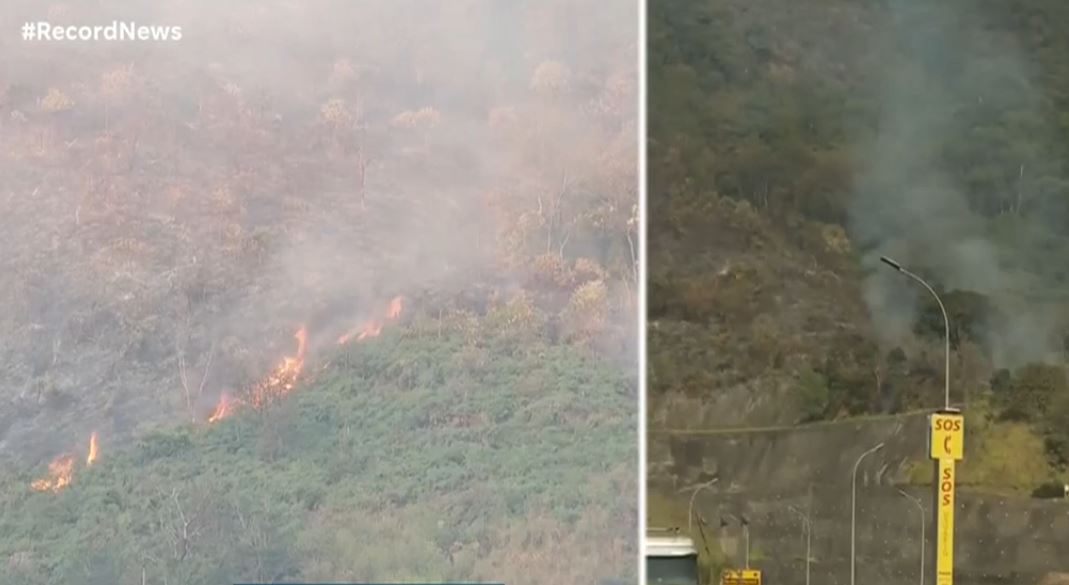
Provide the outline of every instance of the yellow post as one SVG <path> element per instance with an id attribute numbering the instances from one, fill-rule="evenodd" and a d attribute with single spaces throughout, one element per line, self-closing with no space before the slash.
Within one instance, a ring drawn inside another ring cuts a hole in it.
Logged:
<path id="1" fill-rule="evenodd" d="M 964 445 L 964 420 L 962 415 L 952 412 L 940 412 L 930 416 L 929 453 L 936 462 L 936 480 L 935 484 L 936 510 L 936 585 L 953 585 L 953 561 L 956 461 L 963 459 Z"/>
<path id="2" fill-rule="evenodd" d="M 937 534 L 936 585 L 952 585 L 953 581 L 954 510 L 955 502 L 955 459 L 938 459 L 939 480 L 938 491 L 939 496 Z"/>

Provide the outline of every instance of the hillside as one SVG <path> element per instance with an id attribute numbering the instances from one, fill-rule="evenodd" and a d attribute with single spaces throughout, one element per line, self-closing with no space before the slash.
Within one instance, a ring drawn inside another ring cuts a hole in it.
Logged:
<path id="1" fill-rule="evenodd" d="M 987 0 L 983 2 L 755 2 L 651 1 L 649 195 L 650 427 L 671 430 L 779 426 L 939 407 L 943 380 L 942 317 L 927 291 L 878 262 L 881 255 L 891 256 L 932 283 L 946 304 L 952 324 L 951 401 L 972 414 L 987 438 L 985 452 L 1004 443 L 1026 445 L 1017 477 L 1032 477 L 1031 485 L 1006 485 L 1009 470 L 986 474 L 989 487 L 1027 493 L 1065 474 L 1069 343 L 1069 173 L 1063 162 L 1069 149 L 1069 36 L 1059 24 L 1069 18 L 1064 4 L 1045 0 Z"/>
<path id="2" fill-rule="evenodd" d="M 625 479 L 634 468 L 638 215 L 635 136 L 637 99 L 633 8 L 584 0 L 543 2 L 291 1 L 46 3 L 20 0 L 0 6 L 0 27 L 14 32 L 26 21 L 91 27 L 116 22 L 183 28 L 180 41 L 25 41 L 16 34 L 0 36 L 0 416 L 0 577 L 22 583 L 215 584 L 229 579 L 400 580 L 409 577 L 591 583 L 600 578 L 634 580 L 634 502 Z"/>
<path id="3" fill-rule="evenodd" d="M 634 507 L 633 416 L 636 386 L 612 366 L 582 358 L 564 346 L 508 337 L 498 309 L 483 320 L 440 323 L 428 319 L 334 354 L 282 400 L 262 409 L 243 408 L 216 422 L 159 430 L 128 444 L 102 436 L 95 462 L 86 467 L 79 452 L 70 486 L 56 492 L 30 490 L 31 479 L 46 472 L 43 465 L 6 472 L 0 488 L 0 556 L 8 568 L 1 583 L 134 583 L 145 573 L 150 582 L 215 583 L 254 580 L 502 580 L 512 583 L 633 581 Z"/>

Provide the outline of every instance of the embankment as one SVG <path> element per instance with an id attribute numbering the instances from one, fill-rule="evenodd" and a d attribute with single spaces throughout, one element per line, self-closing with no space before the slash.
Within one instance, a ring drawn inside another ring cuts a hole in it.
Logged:
<path id="1" fill-rule="evenodd" d="M 925 581 L 932 584 L 933 526 L 931 486 L 908 485 L 909 469 L 926 456 L 926 421 L 923 413 L 795 427 L 705 431 L 649 430 L 649 490 L 687 502 L 693 486 L 716 476 L 720 481 L 696 497 L 695 510 L 717 538 L 715 545 L 730 559 L 741 565 L 744 555 L 740 516 L 750 521 L 750 564 L 763 570 L 768 584 L 801 584 L 805 582 L 805 543 L 801 517 L 790 508 L 809 514 L 812 522 L 811 582 L 826 585 L 850 583 L 851 473 L 860 454 L 883 441 L 885 448 L 866 458 L 857 469 L 856 582 L 863 585 L 887 585 L 920 581 L 921 510 L 898 492 L 900 488 L 922 500 L 928 548 Z M 960 487 L 956 505 L 955 582 L 961 585 L 1035 585 L 1049 572 L 1069 571 L 1069 502 L 992 495 Z M 963 466 L 979 454 L 967 452 Z"/>

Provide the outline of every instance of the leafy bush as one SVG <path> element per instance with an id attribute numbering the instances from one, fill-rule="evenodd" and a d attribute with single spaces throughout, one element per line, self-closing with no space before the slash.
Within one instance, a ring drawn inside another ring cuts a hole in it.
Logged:
<path id="1" fill-rule="evenodd" d="M 808 370 L 799 377 L 797 388 L 801 414 L 804 421 L 819 420 L 824 416 L 828 408 L 830 395 L 827 380 L 818 373 Z"/>
<path id="2" fill-rule="evenodd" d="M 1034 363 L 1023 366 L 1014 373 L 1009 385 L 996 395 L 997 403 L 1001 410 L 1002 417 L 1006 419 L 1039 422 L 1044 418 L 1055 401 L 1069 394 L 1069 382 L 1064 367 Z"/>
<path id="3" fill-rule="evenodd" d="M 78 468 L 72 484 L 58 494 L 30 492 L 28 473 L 16 472 L 0 482 L 0 559 L 18 568 L 12 582 L 57 583 L 94 582 L 139 584 L 143 569 L 148 579 L 193 584 L 257 580 L 383 580 L 502 579 L 506 559 L 527 557 L 512 583 L 539 583 L 549 576 L 567 581 L 619 577 L 633 581 L 633 543 L 634 518 L 620 512 L 632 483 L 616 481 L 634 475 L 633 386 L 617 369 L 588 361 L 565 345 L 544 345 L 539 353 L 516 350 L 530 347 L 525 339 L 501 334 L 483 349 L 489 358 L 476 364 L 464 359 L 464 332 L 450 329 L 439 338 L 386 333 L 373 342 L 347 347 L 333 365 L 264 411 L 245 410 L 205 428 L 186 427 L 155 433 L 128 447 L 105 451 L 92 468 Z M 508 315 L 532 315 L 517 304 L 490 318 L 485 327 L 521 326 Z M 583 530 L 582 546 L 565 545 L 549 534 L 566 535 Z"/>
<path id="4" fill-rule="evenodd" d="M 1063 467 L 1069 464 L 1069 391 L 1054 398 L 1043 418 L 1042 428 L 1044 433 L 1047 447 L 1056 463 Z"/>
<path id="5" fill-rule="evenodd" d="M 1028 493 L 1051 478 L 1051 472 L 1043 440 L 1029 425 L 1021 423 L 994 423 L 987 426 L 969 430 L 970 435 L 968 451 L 971 455 L 961 464 L 960 481 L 961 485 L 977 485 L 1020 493 Z"/>

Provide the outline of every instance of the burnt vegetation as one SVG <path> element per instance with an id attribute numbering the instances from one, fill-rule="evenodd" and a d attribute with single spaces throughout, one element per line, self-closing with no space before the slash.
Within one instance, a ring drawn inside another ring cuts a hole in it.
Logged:
<path id="1" fill-rule="evenodd" d="M 0 13 L 10 29 L 25 20 L 94 24 L 114 18 L 184 26 L 183 40 L 169 44 L 23 43 L 11 34 L 0 40 L 0 243 L 0 372 L 0 562 L 2 583 L 211 583 L 239 580 L 491 580 L 524 583 L 634 579 L 633 428 L 637 272 L 636 85 L 633 7 L 589 2 L 324 3 L 244 2 L 196 9 L 121 3 L 102 12 L 98 5 L 15 3 Z M 91 467 L 85 455 L 91 433 L 98 437 Z"/>

